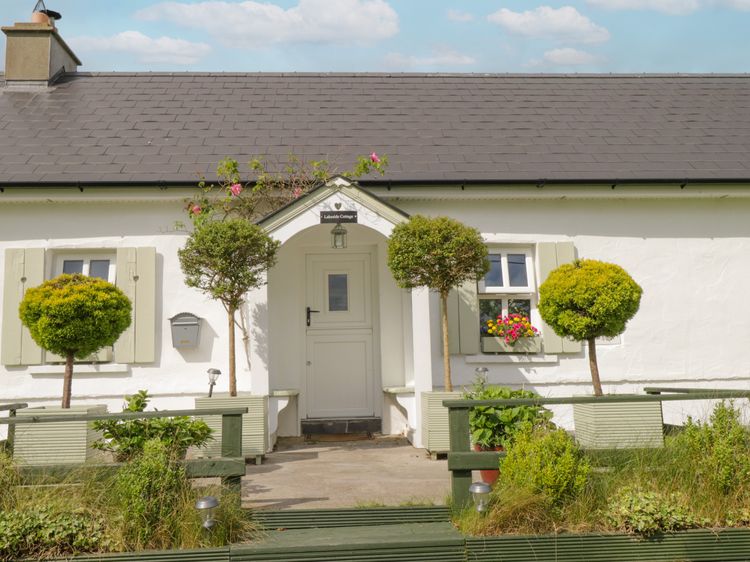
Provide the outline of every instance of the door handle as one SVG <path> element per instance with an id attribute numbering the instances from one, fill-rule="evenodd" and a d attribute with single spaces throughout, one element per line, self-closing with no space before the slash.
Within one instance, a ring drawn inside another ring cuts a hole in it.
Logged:
<path id="1" fill-rule="evenodd" d="M 311 313 L 318 313 L 321 311 L 317 310 L 312 310 L 310 306 L 306 307 L 306 325 L 309 327 L 311 324 Z"/>

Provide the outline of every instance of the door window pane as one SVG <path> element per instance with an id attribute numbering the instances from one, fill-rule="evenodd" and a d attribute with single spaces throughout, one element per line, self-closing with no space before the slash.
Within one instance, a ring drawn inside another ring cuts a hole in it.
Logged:
<path id="1" fill-rule="evenodd" d="M 528 279 L 526 267 L 526 258 L 525 254 L 508 254 L 507 258 L 508 260 L 508 264 L 509 282 L 511 287 L 524 287 L 528 286 Z"/>
<path id="2" fill-rule="evenodd" d="M 347 274 L 329 274 L 328 277 L 328 311 L 348 311 L 348 281 Z"/>
<path id="3" fill-rule="evenodd" d="M 531 301 L 527 299 L 508 299 L 508 314 L 519 314 L 528 318 L 530 318 L 531 306 Z"/>
<path id="4" fill-rule="evenodd" d="M 90 277 L 99 278 L 104 280 L 108 280 L 109 274 L 109 270 L 110 260 L 90 260 L 89 275 Z"/>
<path id="5" fill-rule="evenodd" d="M 503 286 L 502 272 L 501 255 L 496 254 L 489 255 L 490 268 L 484 279 L 485 285 L 491 287 L 499 287 Z"/>
<path id="6" fill-rule="evenodd" d="M 84 261 L 82 260 L 64 260 L 63 265 L 63 273 L 68 274 L 76 274 L 74 273 L 82 274 Z"/>

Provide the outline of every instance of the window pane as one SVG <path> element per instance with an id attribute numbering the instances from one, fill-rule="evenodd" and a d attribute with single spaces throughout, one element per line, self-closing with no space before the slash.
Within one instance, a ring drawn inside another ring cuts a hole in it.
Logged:
<path id="1" fill-rule="evenodd" d="M 328 289 L 329 311 L 348 311 L 348 283 L 347 274 L 328 274 Z"/>
<path id="2" fill-rule="evenodd" d="M 63 260 L 63 273 L 68 274 L 83 273 L 83 260 Z"/>
<path id="3" fill-rule="evenodd" d="M 523 287 L 528 286 L 528 280 L 526 268 L 526 258 L 525 254 L 508 254 L 509 283 L 511 287 Z"/>
<path id="4" fill-rule="evenodd" d="M 487 335 L 487 320 L 496 320 L 498 316 L 502 315 L 502 299 L 479 299 L 480 319 L 480 330 L 482 335 Z"/>
<path id="5" fill-rule="evenodd" d="M 485 286 L 494 287 L 499 287 L 503 286 L 501 256 L 497 254 L 490 254 L 489 256 L 490 268 L 484 279 Z"/>
<path id="6" fill-rule="evenodd" d="M 530 318 L 531 305 L 531 301 L 526 299 L 508 299 L 508 314 L 519 314 Z"/>
<path id="7" fill-rule="evenodd" d="M 110 260 L 90 260 L 89 275 L 91 277 L 99 278 L 104 280 L 108 280 Z"/>

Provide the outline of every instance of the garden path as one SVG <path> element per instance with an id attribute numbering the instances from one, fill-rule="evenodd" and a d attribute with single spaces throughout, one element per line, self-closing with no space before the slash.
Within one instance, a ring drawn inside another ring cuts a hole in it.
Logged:
<path id="1" fill-rule="evenodd" d="M 450 488 L 450 479 L 446 460 L 431 460 L 424 449 L 415 449 L 405 438 L 380 437 L 370 439 L 330 441 L 321 439 L 307 442 L 300 438 L 281 438 L 275 451 L 266 455 L 262 465 L 247 464 L 247 471 L 242 483 L 242 498 L 244 507 L 279 509 L 299 509 L 376 506 L 381 505 L 395 506 L 409 504 L 444 504 Z"/>

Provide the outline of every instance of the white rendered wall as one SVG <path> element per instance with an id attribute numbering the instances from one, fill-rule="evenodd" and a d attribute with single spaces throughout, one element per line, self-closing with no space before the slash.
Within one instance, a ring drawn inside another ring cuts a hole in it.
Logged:
<path id="1" fill-rule="evenodd" d="M 604 200 L 392 201 L 407 212 L 434 215 L 447 214 L 480 230 L 488 243 L 533 244 L 537 242 L 571 240 L 575 245 L 578 257 L 614 262 L 625 268 L 644 290 L 640 309 L 617 342 L 596 346 L 604 392 L 640 392 L 645 385 L 695 386 L 750 389 L 750 299 L 746 299 L 750 269 L 750 200 L 744 198 L 707 200 Z M 470 384 L 476 367 L 488 367 L 490 382 L 531 388 L 543 395 L 570 395 L 592 393 L 586 351 L 577 354 L 550 356 L 540 363 L 490 356 L 452 357 L 453 384 Z M 433 347 L 433 384 L 442 386 L 440 350 Z"/>

